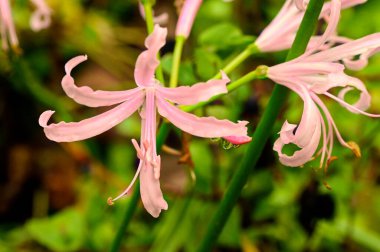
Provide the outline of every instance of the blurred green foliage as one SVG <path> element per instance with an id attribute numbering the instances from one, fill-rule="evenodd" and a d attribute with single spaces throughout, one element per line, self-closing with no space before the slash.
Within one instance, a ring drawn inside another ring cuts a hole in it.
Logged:
<path id="1" fill-rule="evenodd" d="M 11 3 L 23 54 L 17 61 L 0 51 L 1 92 L 0 107 L 1 124 L 0 143 L 2 155 L 0 190 L 4 193 L 0 198 L 0 251 L 108 251 L 130 201 L 128 197 L 111 207 L 106 204 L 107 197 L 118 193 L 130 182 L 136 167 L 136 157 L 129 139 L 139 137 L 140 123 L 137 114 L 112 130 L 90 141 L 59 145 L 46 139 L 37 123 L 39 113 L 48 109 L 58 110 L 57 117 L 70 121 L 89 117 L 104 110 L 79 106 L 64 96 L 60 86 L 65 62 L 74 55 L 88 54 L 89 61 L 76 69 L 74 74 L 79 84 L 91 85 L 94 89 L 119 90 L 134 87 L 133 70 L 136 57 L 144 49 L 145 25 L 138 11 L 137 1 L 109 1 L 97 0 L 69 1 L 49 0 L 49 4 L 54 11 L 52 27 L 36 34 L 30 31 L 29 20 L 31 7 L 27 0 L 18 0 Z M 380 251 L 380 173 L 378 167 L 380 159 L 380 121 L 350 113 L 336 103 L 325 100 L 344 138 L 355 141 L 361 146 L 362 158 L 358 159 L 336 141 L 333 154 L 339 158 L 330 165 L 326 176 L 318 167 L 318 160 L 308 163 L 301 169 L 280 166 L 271 147 L 278 134 L 275 134 L 266 148 L 257 168 L 251 175 L 241 197 L 219 239 L 217 251 Z M 245 147 L 224 149 L 221 140 L 188 139 L 172 131 L 166 145 L 181 151 L 181 157 L 187 156 L 185 164 L 178 165 L 179 156 L 162 152 L 162 187 L 170 209 L 162 213 L 160 218 L 154 219 L 146 213 L 141 204 L 126 231 L 121 251 L 195 251 L 234 171 L 242 157 Z M 207 80 L 256 37 L 275 15 L 283 2 L 279 0 L 264 1 L 250 0 L 227 2 L 219 0 L 205 0 L 197 17 L 191 37 L 186 45 L 178 81 L 184 85 Z M 244 87 L 203 109 L 195 112 L 200 115 L 211 115 L 222 118 L 250 120 L 252 132 L 268 100 L 273 83 L 260 80 Z M 340 34 L 354 38 L 380 31 L 380 1 L 369 0 L 366 4 L 344 11 L 339 28 Z M 380 57 L 373 58 L 367 68 L 354 74 L 366 83 L 373 99 L 371 111 L 380 113 Z M 163 51 L 162 64 L 165 75 L 170 75 L 172 60 L 173 32 L 177 15 L 172 1 L 157 1 L 155 8 L 159 14 L 166 11 L 170 14 L 168 43 Z M 283 60 L 284 53 L 254 56 L 230 75 L 233 80 L 261 64 L 274 64 Z M 275 128 L 279 129 L 285 119 L 297 123 L 302 112 L 301 99 L 292 94 Z M 324 181 L 330 184 L 332 191 L 325 188 Z"/>

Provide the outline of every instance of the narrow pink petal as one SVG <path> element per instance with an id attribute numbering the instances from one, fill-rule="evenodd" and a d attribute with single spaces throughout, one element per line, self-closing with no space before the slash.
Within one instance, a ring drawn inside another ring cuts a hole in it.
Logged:
<path id="1" fill-rule="evenodd" d="M 87 59 L 87 55 L 82 55 L 75 57 L 68 61 L 65 66 L 66 75 L 63 78 L 61 83 L 64 90 L 67 95 L 78 103 L 91 107 L 108 106 L 118 104 L 131 99 L 141 92 L 141 88 L 137 88 L 129 90 L 121 91 L 95 91 L 87 86 L 83 86 L 79 87 L 75 84 L 75 80 L 72 78 L 71 73 L 72 69 Z"/>
<path id="2" fill-rule="evenodd" d="M 182 7 L 180 15 L 177 23 L 176 30 L 176 36 L 183 36 L 186 38 L 189 36 L 194 20 L 199 8 L 202 3 L 202 0 L 185 0 L 183 7 Z"/>
<path id="3" fill-rule="evenodd" d="M 131 100 L 127 101 L 104 113 L 88 119 L 83 120 L 79 122 L 73 122 L 69 123 L 61 122 L 57 124 L 52 124 L 48 125 L 47 123 L 54 111 L 46 111 L 41 114 L 39 121 L 40 126 L 44 127 L 45 136 L 51 140 L 58 142 L 69 142 L 83 140 L 100 134 L 108 130 L 123 121 L 139 108 L 143 102 L 144 95 L 140 94 Z"/>
<path id="4" fill-rule="evenodd" d="M 342 0 L 342 9 L 344 9 L 352 7 L 357 5 L 362 4 L 368 1 L 366 0 Z"/>
<path id="5" fill-rule="evenodd" d="M 222 72 L 222 80 L 210 80 L 205 83 L 198 83 L 192 86 L 182 86 L 174 88 L 157 87 L 157 91 L 160 95 L 162 97 L 175 103 L 184 105 L 195 104 L 202 101 L 206 101 L 212 97 L 219 94 L 223 94 L 228 92 L 226 85 L 230 80 L 224 72 Z"/>
<path id="6" fill-rule="evenodd" d="M 335 47 L 328 50 L 322 51 L 309 56 L 302 60 L 309 62 L 326 61 L 333 62 L 347 59 L 351 59 L 355 56 L 364 54 L 365 57 L 359 59 L 364 60 L 378 51 L 380 47 L 380 33 L 376 33 L 367 36 Z M 364 66 L 365 64 L 360 65 Z"/>
<path id="7" fill-rule="evenodd" d="M 145 208 L 153 217 L 157 218 L 162 210 L 168 210 L 168 203 L 164 200 L 162 192 L 160 186 L 159 180 L 155 178 L 154 169 L 152 165 L 147 162 L 141 161 L 142 168 L 140 174 L 140 192 L 143 204 Z M 157 161 L 160 166 L 160 156 L 157 156 Z"/>
<path id="8" fill-rule="evenodd" d="M 145 87 L 154 85 L 155 83 L 154 74 L 156 69 L 160 63 L 157 58 L 157 53 L 158 55 L 160 49 L 164 46 L 167 34 L 167 28 L 162 28 L 158 25 L 155 25 L 154 30 L 147 38 L 145 41 L 146 50 L 140 54 L 136 62 L 135 70 L 134 74 L 137 85 Z"/>
<path id="9" fill-rule="evenodd" d="M 184 131 L 196 136 L 210 138 L 216 137 L 233 136 L 247 136 L 247 131 L 246 124 L 249 122 L 245 121 L 240 121 L 237 123 L 233 123 L 227 120 L 219 120 L 213 117 L 199 117 L 182 111 L 176 107 L 172 105 L 166 101 L 158 95 L 156 95 L 158 111 L 162 116 L 166 118 L 171 122 L 177 127 Z"/>
<path id="10" fill-rule="evenodd" d="M 306 64 L 302 62 L 293 61 L 289 61 L 278 65 L 273 66 L 268 69 L 268 77 L 272 78 L 276 78 L 276 76 L 290 77 L 291 78 L 298 77 L 306 75 L 319 75 L 332 73 L 339 72 L 343 72 L 344 68 L 342 64 L 337 63 L 325 62 L 309 62 Z"/>
<path id="11" fill-rule="evenodd" d="M 52 11 L 51 10 L 47 5 L 44 0 L 31 0 L 31 1 L 36 7 L 37 8 L 32 15 L 30 21 L 31 29 L 34 31 L 39 31 L 46 28 L 50 25 L 51 21 L 51 15 Z"/>
<path id="12" fill-rule="evenodd" d="M 374 114 L 365 112 L 354 106 L 335 96 L 327 92 L 323 94 L 338 102 L 339 103 L 343 106 L 347 108 L 348 110 L 356 112 L 356 113 L 365 115 L 369 117 L 373 117 L 376 118 L 380 117 L 380 114 Z"/>

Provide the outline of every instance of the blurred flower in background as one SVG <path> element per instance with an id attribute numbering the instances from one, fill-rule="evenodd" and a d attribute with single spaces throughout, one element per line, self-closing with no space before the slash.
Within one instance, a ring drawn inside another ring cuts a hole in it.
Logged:
<path id="1" fill-rule="evenodd" d="M 0 3 L 0 21 L 2 41 L 2 45 L 4 50 L 9 50 L 9 44 L 11 48 L 16 51 L 16 52 L 20 50 L 19 48 L 19 43 L 13 19 L 9 0 L 2 0 Z M 33 13 L 30 20 L 30 26 L 33 31 L 39 31 L 46 28 L 50 25 L 51 21 L 51 10 L 46 4 L 44 0 L 30 0 L 35 6 L 36 10 Z"/>

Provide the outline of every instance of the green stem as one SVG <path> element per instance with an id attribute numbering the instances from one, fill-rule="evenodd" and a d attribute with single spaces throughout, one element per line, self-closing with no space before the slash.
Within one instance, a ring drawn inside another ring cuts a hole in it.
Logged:
<path id="1" fill-rule="evenodd" d="M 145 14 L 145 18 L 148 34 L 150 34 L 153 32 L 154 28 L 153 14 L 152 5 L 150 2 L 151 1 L 147 1 L 143 3 Z M 156 77 L 160 82 L 164 84 L 165 82 L 161 65 L 159 65 L 156 70 Z M 160 56 L 158 53 L 157 57 L 160 62 Z"/>
<path id="2" fill-rule="evenodd" d="M 174 88 L 175 87 L 178 85 L 178 78 L 180 63 L 183 47 L 186 40 L 187 39 L 183 36 L 177 36 L 174 50 L 172 66 L 171 73 L 170 83 L 170 87 Z"/>
<path id="3" fill-rule="evenodd" d="M 239 54 L 222 69 L 225 73 L 229 73 L 231 72 L 250 56 L 261 51 L 259 49 L 254 42 L 248 46 Z M 221 77 L 221 74 L 219 73 L 214 76 L 215 79 Z"/>
<path id="4" fill-rule="evenodd" d="M 276 119 L 280 112 L 282 106 L 286 100 L 287 92 L 287 88 L 276 84 L 268 104 L 260 121 L 252 137 L 253 141 L 248 145 L 242 162 L 234 175 L 226 192 L 215 214 L 209 224 L 205 235 L 197 251 L 202 252 L 211 251 L 219 236 L 233 208 L 236 203 L 253 167 L 255 167 L 267 140 L 272 133 L 272 129 Z M 300 55 L 304 52 L 317 24 L 319 15 L 323 5 L 324 0 L 311 0 L 309 4 L 291 49 L 288 54 L 287 60 L 290 60 Z"/>

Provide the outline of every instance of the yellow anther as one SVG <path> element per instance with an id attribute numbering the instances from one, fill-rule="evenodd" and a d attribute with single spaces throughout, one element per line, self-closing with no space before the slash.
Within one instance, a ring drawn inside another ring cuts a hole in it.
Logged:
<path id="1" fill-rule="evenodd" d="M 361 158 L 361 151 L 359 146 L 356 142 L 352 141 L 350 141 L 346 143 L 350 146 L 349 147 L 357 158 Z"/>

